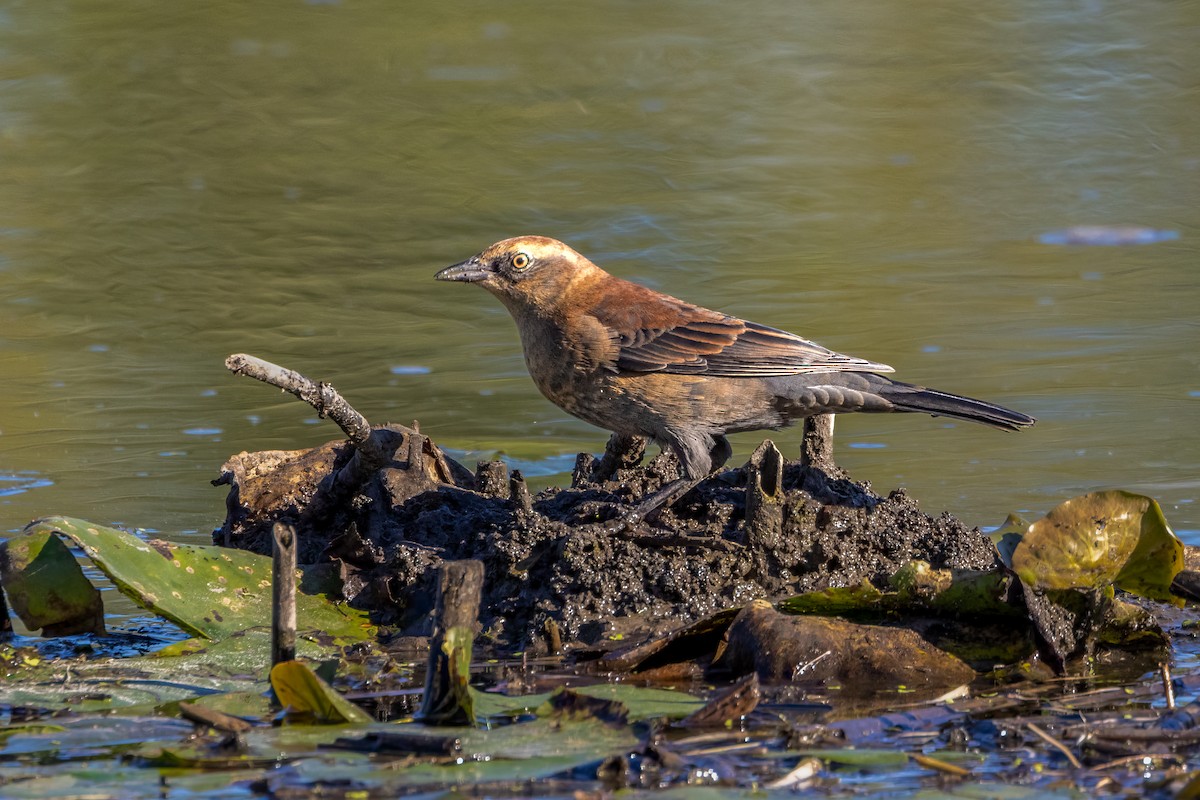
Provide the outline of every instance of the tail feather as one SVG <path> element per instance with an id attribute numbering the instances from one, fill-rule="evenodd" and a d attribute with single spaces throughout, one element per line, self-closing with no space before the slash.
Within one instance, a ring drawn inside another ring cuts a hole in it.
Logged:
<path id="1" fill-rule="evenodd" d="M 887 385 L 875 388 L 878 394 L 893 405 L 896 411 L 925 413 L 936 416 L 944 416 L 984 424 L 996 428 L 1016 431 L 1034 424 L 1036 418 L 985 401 L 895 381 L 888 381 Z"/>

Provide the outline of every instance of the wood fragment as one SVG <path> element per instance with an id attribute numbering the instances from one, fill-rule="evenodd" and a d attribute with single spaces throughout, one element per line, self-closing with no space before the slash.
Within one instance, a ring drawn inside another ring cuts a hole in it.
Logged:
<path id="1" fill-rule="evenodd" d="M 12 622 L 4 592 L 2 584 L 0 584 L 0 639 L 7 638 L 13 631 Z"/>
<path id="2" fill-rule="evenodd" d="M 552 655 L 562 654 L 562 645 L 560 629 L 556 621 L 552 618 L 548 617 L 545 621 L 543 627 L 547 644 L 548 653 Z"/>
<path id="3" fill-rule="evenodd" d="M 373 434 L 371 423 L 347 402 L 329 383 L 315 381 L 297 372 L 246 354 L 233 354 L 226 359 L 225 367 L 235 374 L 247 376 L 277 387 L 297 397 L 312 406 L 321 418 L 329 418 L 343 431 L 355 448 L 355 457 L 345 465 L 336 477 L 338 486 L 355 486 L 388 462 L 389 456 Z"/>
<path id="4" fill-rule="evenodd" d="M 699 727 L 723 725 L 728 721 L 737 720 L 751 713 L 757 706 L 761 698 L 760 684 L 756 671 L 751 673 L 711 698 L 704 706 L 681 720 L 679 724 L 684 727 Z"/>
<path id="5" fill-rule="evenodd" d="M 179 706 L 180 714 L 183 718 L 195 723 L 208 726 L 218 730 L 233 733 L 241 733 L 249 730 L 254 726 L 244 720 L 194 703 L 180 702 Z"/>
<path id="6" fill-rule="evenodd" d="M 407 437 L 407 455 L 406 459 L 409 469 L 417 472 L 420 474 L 428 473 L 428 469 L 425 460 L 425 444 L 426 438 L 414 429 L 414 432 Z"/>
<path id="7" fill-rule="evenodd" d="M 508 467 L 502 460 L 478 462 L 475 475 L 475 490 L 486 497 L 500 498 L 506 497 L 509 492 L 509 480 Z"/>
<path id="8" fill-rule="evenodd" d="M 975 671 L 959 659 L 931 645 L 910 629 L 853 623 L 846 620 L 805 615 L 795 616 L 779 613 L 768 601 L 753 600 L 741 609 L 725 633 L 723 643 L 710 668 L 710 677 L 741 676 L 755 670 L 763 683 L 800 680 L 836 681 L 845 686 L 868 687 L 903 685 L 910 688 L 931 690 L 941 686 L 955 686 L 974 678 Z"/>
<path id="9" fill-rule="evenodd" d="M 747 468 L 745 527 L 747 545 L 759 546 L 771 541 L 781 534 L 783 525 L 782 486 L 783 456 L 771 440 L 767 439 L 762 442 L 751 455 Z"/>
<path id="10" fill-rule="evenodd" d="M 296 582 L 297 546 L 295 529 L 286 524 L 277 522 L 272 527 L 273 540 L 272 609 L 272 643 L 271 662 L 272 666 L 284 661 L 294 660 L 296 653 Z"/>
<path id="11" fill-rule="evenodd" d="M 470 660 L 470 640 L 474 636 L 482 593 L 484 574 L 483 563 L 477 560 L 447 561 L 439 567 L 439 580 L 423 701 L 419 717 L 425 724 L 442 725 L 462 725 L 474 722 L 467 684 L 468 675 L 464 674 Z"/>
<path id="12" fill-rule="evenodd" d="M 595 463 L 591 478 L 592 482 L 601 483 L 613 479 L 619 471 L 636 467 L 641 461 L 644 455 L 647 441 L 644 437 L 613 433 L 606 444 L 605 452 L 599 461 Z"/>
<path id="13" fill-rule="evenodd" d="M 1165 762 L 1170 761 L 1186 763 L 1187 757 L 1179 754 L 1169 753 L 1142 753 L 1119 758 L 1091 767 L 1089 772 L 1101 772 L 1116 768 L 1123 767 L 1133 764 L 1142 764 L 1146 761 Z"/>
<path id="14" fill-rule="evenodd" d="M 528 486 L 520 470 L 513 470 L 509 482 L 509 498 L 515 511 L 527 515 L 533 513 L 532 498 Z"/>
<path id="15" fill-rule="evenodd" d="M 1133 743 L 1162 742 L 1178 745 L 1200 742 L 1200 729 L 1170 729 L 1159 727 L 1139 727 L 1128 725 L 1114 725 L 1110 726 L 1098 727 L 1088 735 L 1095 739 Z"/>
<path id="16" fill-rule="evenodd" d="M 809 757 L 803 759 L 784 776 L 764 784 L 764 788 L 771 790 L 781 790 L 801 788 L 813 780 L 820 772 L 823 766 L 819 758 Z"/>
<path id="17" fill-rule="evenodd" d="M 318 383 L 297 372 L 246 354 L 229 355 L 225 362 L 225 367 L 235 374 L 247 376 L 277 387 L 292 394 L 312 406 L 322 418 L 327 417 L 340 427 L 350 440 L 358 446 L 370 439 L 371 427 L 366 418 L 351 406 L 330 384 L 323 382 Z"/>
<path id="18" fill-rule="evenodd" d="M 973 773 L 970 769 L 919 753 L 910 753 L 909 756 L 914 762 L 923 767 L 948 775 L 959 777 L 967 777 Z"/>
<path id="19" fill-rule="evenodd" d="M 1159 666 L 1167 708 L 1169 710 L 1175 710 L 1176 704 L 1173 682 L 1169 663 L 1163 661 Z"/>
<path id="20" fill-rule="evenodd" d="M 590 453 L 582 452 L 577 455 L 572 472 L 571 488 L 575 489 L 583 486 L 591 482 L 596 462 L 596 458 Z"/>
<path id="21" fill-rule="evenodd" d="M 712 551 L 730 553 L 736 553 L 741 552 L 745 549 L 743 545 L 726 539 L 684 534 L 647 534 L 642 532 L 620 530 L 610 533 L 612 537 L 627 540 L 641 547 L 648 548 L 662 548 L 673 547 L 692 548 L 703 551 Z"/>

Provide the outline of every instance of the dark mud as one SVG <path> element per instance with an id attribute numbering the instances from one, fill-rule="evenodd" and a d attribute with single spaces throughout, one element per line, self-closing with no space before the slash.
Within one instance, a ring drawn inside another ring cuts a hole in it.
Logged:
<path id="1" fill-rule="evenodd" d="M 551 488 L 531 497 L 523 479 L 498 462 L 481 464 L 475 474 L 452 462 L 415 430 L 393 426 L 374 430 L 391 461 L 346 489 L 346 472 L 354 453 L 346 443 L 332 443 L 309 451 L 243 454 L 231 459 L 220 482 L 232 485 L 225 525 L 213 534 L 216 542 L 269 553 L 269 524 L 278 518 L 298 527 L 301 562 L 329 562 L 336 570 L 345 599 L 376 614 L 379 622 L 411 635 L 426 635 L 438 565 L 444 560 L 479 559 L 485 566 L 481 642 L 502 651 L 544 652 L 556 641 L 589 644 L 661 630 L 758 598 L 776 599 L 809 590 L 872 581 L 882 586 L 899 567 L 917 558 L 937 567 L 987 569 L 995 566 L 995 549 L 986 537 L 947 514 L 928 516 L 901 489 L 881 497 L 828 462 L 787 462 L 766 442 L 747 465 L 725 470 L 700 484 L 651 522 L 622 527 L 613 523 L 642 498 L 678 475 L 677 463 L 667 454 L 643 463 L 644 442 L 613 439 L 601 460 L 581 453 L 570 488 Z"/>

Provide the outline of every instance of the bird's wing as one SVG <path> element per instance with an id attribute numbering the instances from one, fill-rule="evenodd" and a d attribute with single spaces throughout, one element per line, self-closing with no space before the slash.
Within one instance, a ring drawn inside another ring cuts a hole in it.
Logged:
<path id="1" fill-rule="evenodd" d="M 766 377 L 837 371 L 892 372 L 889 366 L 837 353 L 796 335 L 692 305 L 670 297 L 653 293 L 634 302 L 592 310 L 592 314 L 609 329 L 618 352 L 613 368 L 619 373 L 655 372 L 723 377 Z"/>

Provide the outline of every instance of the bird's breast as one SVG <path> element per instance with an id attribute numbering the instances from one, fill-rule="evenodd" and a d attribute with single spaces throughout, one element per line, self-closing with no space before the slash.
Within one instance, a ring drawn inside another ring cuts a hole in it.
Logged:
<path id="1" fill-rule="evenodd" d="M 623 425 L 622 409 L 629 400 L 615 383 L 616 348 L 608 331 L 595 320 L 577 319 L 568 323 L 556 320 L 526 320 L 519 326 L 526 364 L 534 383 L 545 397 L 568 413 L 598 426 L 630 433 L 640 432 Z"/>

